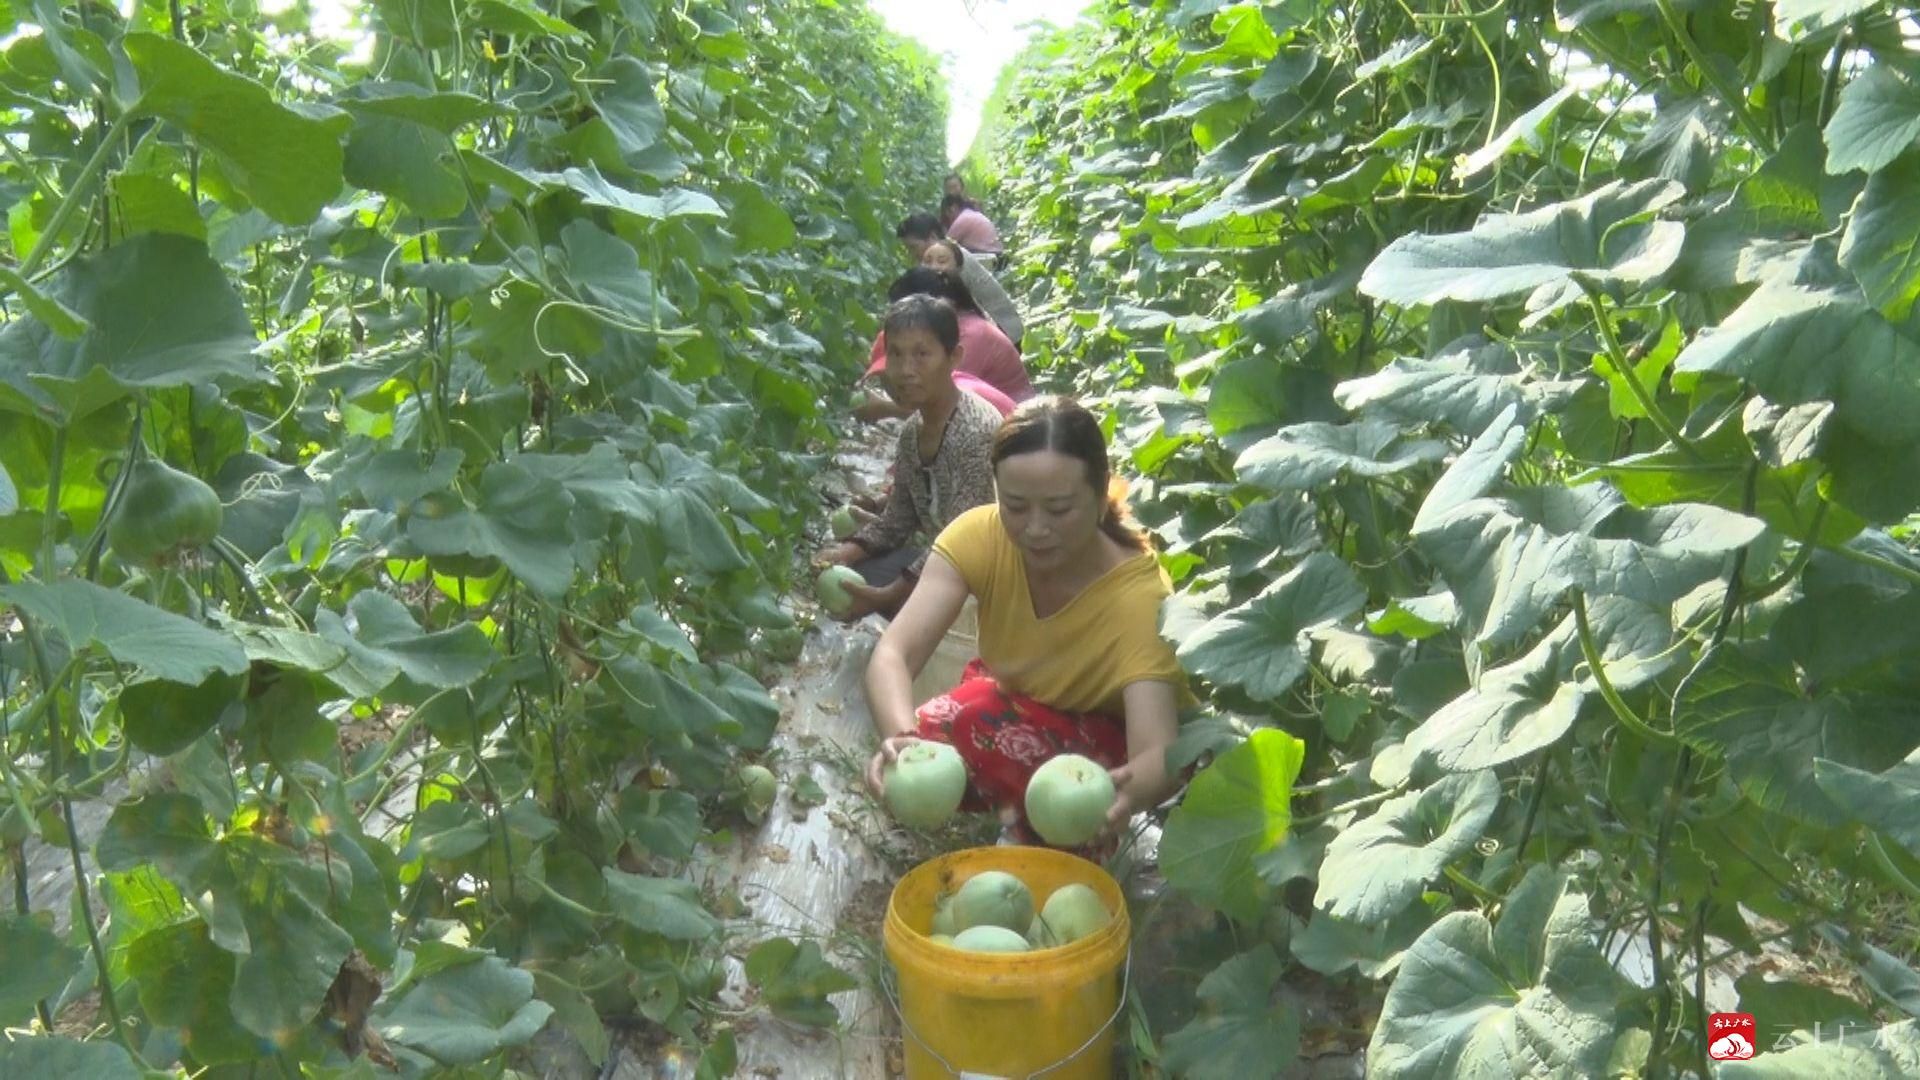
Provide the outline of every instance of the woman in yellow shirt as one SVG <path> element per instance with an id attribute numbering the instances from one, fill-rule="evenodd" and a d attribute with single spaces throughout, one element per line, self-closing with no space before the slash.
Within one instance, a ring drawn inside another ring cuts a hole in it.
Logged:
<path id="1" fill-rule="evenodd" d="M 1185 683 L 1171 646 L 1158 635 L 1158 612 L 1171 587 L 1144 535 L 1130 525 L 1118 500 L 1110 497 L 1106 443 L 1094 415 L 1070 400 L 1043 396 L 1020 405 L 1001 428 L 991 452 L 997 501 L 962 514 L 940 533 L 916 590 L 881 638 L 866 672 L 866 691 L 882 743 L 869 765 L 866 782 L 878 795 L 884 768 L 911 740 L 928 739 L 955 745 L 970 772 L 969 809 L 997 808 L 1033 843 L 1023 807 L 1026 784 L 1039 764 L 1061 753 L 1080 753 L 1110 768 L 1119 795 L 1108 820 L 1110 837 L 1136 812 L 1160 803 L 1174 788 L 1164 757 L 1176 734 Z M 911 685 L 971 596 L 979 601 L 979 659 L 970 665 L 959 687 L 915 709 Z"/>

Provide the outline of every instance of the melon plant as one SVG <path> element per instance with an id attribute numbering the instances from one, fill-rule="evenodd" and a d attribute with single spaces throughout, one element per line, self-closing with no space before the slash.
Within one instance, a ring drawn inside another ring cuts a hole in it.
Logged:
<path id="1" fill-rule="evenodd" d="M 1920 483 L 1919 95 L 1914 77 L 1914 3 L 1883 0 L 1512 0 L 1497 3 L 1093 0 L 1077 26 L 1043 40 L 1006 79 L 967 168 L 1003 230 L 1023 238 L 1002 281 L 1030 310 L 1059 311 L 1021 344 L 1035 377 L 1103 401 L 1112 450 L 1176 588 L 1162 619 L 1201 707 L 1166 760 L 1182 788 L 1156 848 L 1169 887 L 1217 917 L 1197 941 L 1212 969 L 1154 978 L 1169 1007 L 1145 1010 L 1154 1064 L 1168 1076 L 1258 1076 L 1331 1039 L 1376 1077 L 1904 1075 L 1920 1057 L 1920 1031 L 1887 987 L 1920 985 L 1906 912 L 1920 892 L 1920 833 L 1900 810 L 1920 799 L 1920 727 L 1905 719 L 1920 685 Z M 1704 1017 L 1730 1008 L 1762 1014 L 1807 997 L 1847 999 L 1849 1034 L 1714 1064 Z M 1316 1029 L 1274 993 L 1310 971 L 1373 1003 Z M 1847 954 L 1815 969 L 1790 959 L 1767 981 L 1743 972 L 1829 945 Z"/>
<path id="2" fill-rule="evenodd" d="M 953 895 L 952 910 L 955 928 L 963 932 L 982 925 L 1000 927 L 1019 935 L 1025 935 L 1031 927 L 1035 911 L 1033 896 L 1027 885 L 1018 877 L 1008 872 L 994 870 L 980 872 L 966 880 Z"/>
<path id="3" fill-rule="evenodd" d="M 1043 763 L 1030 778 L 1024 800 L 1027 816 L 1034 829 L 1048 844 L 1058 847 L 1080 847 L 1092 840 L 1105 828 L 1108 814 L 1115 800 L 1115 788 L 1107 769 L 1090 759 L 1076 754 L 1061 754 Z"/>
<path id="4" fill-rule="evenodd" d="M 834 616 L 844 616 L 852 610 L 854 600 L 847 590 L 847 586 L 864 584 L 864 579 L 859 572 L 848 566 L 836 565 L 824 569 L 816 578 L 816 595 L 823 607 Z"/>
<path id="5" fill-rule="evenodd" d="M 936 61 L 891 32 L 865 4 L 529 0 L 338 5 L 351 19 L 319 18 L 309 4 L 10 4 L 7 8 L 0 249 L 0 603 L 6 659 L 0 686 L 0 880 L 20 879 L 0 932 L 0 1076 L 320 1075 L 361 1064 L 393 1074 L 502 1075 L 541 1031 L 568 1041 L 567 1056 L 608 1060 L 606 1018 L 634 1018 L 659 1054 L 730 1072 L 736 1036 L 709 1011 L 738 942 L 687 867 L 738 842 L 725 819 L 767 811 L 779 784 L 749 760 L 769 750 L 782 710 L 752 669 L 795 646 L 785 602 L 814 585 L 801 560 L 850 378 L 820 360 L 865 350 L 899 258 L 899 210 L 939 187 L 946 98 Z M 774 938 L 746 971 L 758 1012 L 829 1028 L 847 976 L 807 943 Z M 165 758 L 166 784 L 147 783 L 147 761 Z"/>
<path id="6" fill-rule="evenodd" d="M 910 827 L 924 830 L 938 828 L 950 819 L 964 799 L 968 781 L 966 766 L 957 750 L 947 744 L 926 739 L 907 744 L 883 770 L 884 802 L 895 819 Z"/>

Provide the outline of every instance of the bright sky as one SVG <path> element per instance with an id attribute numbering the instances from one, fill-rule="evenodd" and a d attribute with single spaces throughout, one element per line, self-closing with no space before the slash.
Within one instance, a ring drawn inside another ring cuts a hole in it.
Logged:
<path id="1" fill-rule="evenodd" d="M 1037 21 L 1069 26 L 1090 0 L 869 0 L 870 5 L 896 33 L 916 39 L 940 59 L 947 78 L 951 112 L 948 136 L 949 163 L 957 162 L 968 150 L 981 122 L 983 108 L 1004 66 L 1024 47 Z"/>

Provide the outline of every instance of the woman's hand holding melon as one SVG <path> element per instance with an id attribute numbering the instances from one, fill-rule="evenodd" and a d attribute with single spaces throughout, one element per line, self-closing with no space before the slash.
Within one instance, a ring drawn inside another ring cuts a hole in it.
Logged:
<path id="1" fill-rule="evenodd" d="M 910 733 L 896 735 L 883 739 L 878 750 L 872 758 L 866 771 L 865 778 L 868 789 L 876 798 L 884 798 L 886 769 L 897 760 L 900 751 L 920 740 L 918 736 Z"/>

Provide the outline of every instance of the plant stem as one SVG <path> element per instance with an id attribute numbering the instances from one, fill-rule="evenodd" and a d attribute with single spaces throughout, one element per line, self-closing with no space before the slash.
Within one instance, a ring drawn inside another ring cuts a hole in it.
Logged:
<path id="1" fill-rule="evenodd" d="M 101 1001 L 117 1037 L 139 1061 L 140 1055 L 127 1031 L 115 997 L 109 963 L 98 933 L 71 800 L 63 785 L 59 785 L 56 795 L 62 814 L 75 885 L 75 897 L 96 965 Z M 61 711 L 57 705 L 49 711 L 49 736 L 48 771 L 57 781 L 63 772 L 63 762 L 67 733 L 61 722 Z M 78 670 L 71 660 L 60 680 L 48 688 L 50 692 L 56 688 L 67 685 L 70 676 Z"/>
<path id="2" fill-rule="evenodd" d="M 1699 450 L 1662 411 L 1652 393 L 1642 384 L 1632 363 L 1620 343 L 1609 318 L 1598 287 L 1588 281 L 1580 280 L 1580 285 L 1586 294 L 1608 357 L 1622 380 L 1655 427 L 1669 440 L 1690 457 L 1700 461 L 1705 458 Z"/>
<path id="3" fill-rule="evenodd" d="M 40 235 L 33 249 L 17 270 L 23 278 L 29 278 L 50 255 L 61 233 L 76 212 L 91 186 L 105 167 L 106 161 L 135 115 L 129 111 L 116 119 L 103 136 L 96 150 L 86 163 Z"/>
<path id="4" fill-rule="evenodd" d="M 1732 111 L 1736 122 L 1758 147 L 1769 152 L 1774 149 L 1773 143 L 1752 115 L 1745 95 L 1723 81 L 1718 71 L 1711 66 L 1683 22 L 1679 18 L 1670 0 L 1655 0 L 1661 17 L 1695 68 Z"/>
<path id="5" fill-rule="evenodd" d="M 1899 578 L 1911 585 L 1920 585 L 1920 571 L 1842 544 L 1827 546 L 1826 549 L 1841 557 L 1882 571 Z"/>
<path id="6" fill-rule="evenodd" d="M 1524 864 L 1525 852 L 1542 806 L 1551 771 L 1551 755 L 1543 752 L 1535 772 L 1534 784 L 1516 851 L 1516 860 Z"/>
<path id="7" fill-rule="evenodd" d="M 1503 898 L 1471 878 L 1454 866 L 1449 865 L 1444 869 L 1445 876 L 1451 881 L 1472 894 L 1482 902 L 1490 905 L 1499 903 Z"/>
<path id="8" fill-rule="evenodd" d="M 14 895 L 16 911 L 23 919 L 31 914 L 31 900 L 27 882 L 28 867 L 23 846 L 15 844 L 8 848 L 14 882 Z M 35 1001 L 35 1010 L 43 1029 L 48 1032 L 53 1031 L 53 1020 L 47 1000 L 43 998 Z"/>
<path id="9" fill-rule="evenodd" d="M 1692 747 L 1683 746 L 1678 757 L 1658 828 L 1653 856 L 1653 874 L 1648 915 L 1648 935 L 1654 987 L 1658 1000 L 1653 1028 L 1654 1049 L 1648 1060 L 1655 1065 L 1649 1075 L 1657 1077 L 1663 1070 L 1660 1064 L 1660 1047 L 1666 1036 L 1672 1008 L 1672 988 L 1668 985 L 1660 911 L 1664 881 L 1664 860 L 1681 798 L 1692 764 Z"/>
<path id="10" fill-rule="evenodd" d="M 1659 731 L 1637 716 L 1612 684 L 1605 671 L 1604 660 L 1592 633 L 1588 618 L 1583 590 L 1574 589 L 1572 597 L 1578 635 L 1584 657 L 1602 696 L 1618 720 L 1625 726 L 1656 746 L 1667 747 L 1678 745 L 1679 741 L 1673 733 Z"/>
<path id="11" fill-rule="evenodd" d="M 55 428 L 50 455 L 47 492 L 43 515 L 41 542 L 35 571 L 42 582 L 51 582 L 56 575 L 54 561 L 59 520 L 59 509 L 64 478 L 64 463 L 68 434 L 68 428 L 63 425 Z"/>

